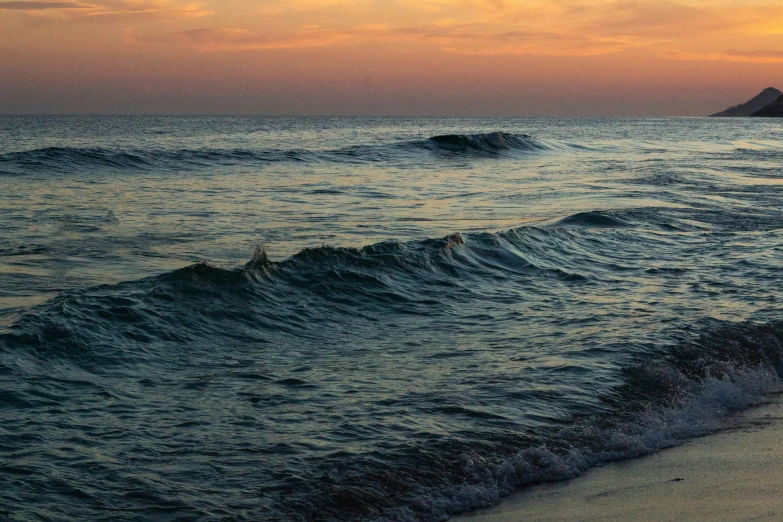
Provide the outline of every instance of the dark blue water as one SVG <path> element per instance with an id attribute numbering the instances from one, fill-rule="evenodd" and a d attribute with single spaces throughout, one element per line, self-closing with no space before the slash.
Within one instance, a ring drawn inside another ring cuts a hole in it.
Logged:
<path id="1" fill-rule="evenodd" d="M 602 462 L 645 454 L 723 427 L 727 414 L 754 404 L 779 387 L 783 356 L 783 270 L 783 125 L 770 119 L 496 119 L 1 117 L 0 127 L 0 519 L 42 520 L 437 520 L 493 502 L 522 485 L 574 476 Z"/>

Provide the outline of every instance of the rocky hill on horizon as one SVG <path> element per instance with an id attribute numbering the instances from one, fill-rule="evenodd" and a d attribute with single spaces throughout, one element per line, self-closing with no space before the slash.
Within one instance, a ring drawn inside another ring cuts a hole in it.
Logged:
<path id="1" fill-rule="evenodd" d="M 783 96 L 780 96 L 777 100 L 767 105 L 761 109 L 750 115 L 756 117 L 783 117 Z"/>
<path id="2" fill-rule="evenodd" d="M 759 111 L 767 106 L 776 102 L 783 94 L 780 90 L 772 87 L 768 87 L 751 99 L 741 104 L 733 106 L 721 112 L 710 115 L 713 117 L 748 117 Z"/>

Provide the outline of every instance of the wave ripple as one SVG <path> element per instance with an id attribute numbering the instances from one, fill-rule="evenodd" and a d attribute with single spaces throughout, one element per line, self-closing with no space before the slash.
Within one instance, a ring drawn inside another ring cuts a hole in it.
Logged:
<path id="1" fill-rule="evenodd" d="M 481 134 L 454 134 L 435 136 L 426 141 L 426 147 L 436 150 L 454 153 L 470 153 L 486 155 L 496 155 L 503 151 L 515 151 L 530 152 L 547 150 L 550 148 L 540 141 L 526 134 L 513 134 L 501 132 L 494 132 Z"/>
<path id="2" fill-rule="evenodd" d="M 327 150 L 309 148 L 303 143 L 301 148 L 279 149 L 266 148 L 196 149 L 154 149 L 150 148 L 130 149 L 87 147 L 50 147 L 0 154 L 0 173 L 52 172 L 63 173 L 88 170 L 135 171 L 163 170 L 182 171 L 221 166 L 259 166 L 284 163 L 351 163 L 403 162 L 412 151 L 436 153 L 440 154 L 495 157 L 504 152 L 532 152 L 549 150 L 551 147 L 528 135 L 493 132 L 484 134 L 459 134 L 435 136 L 424 141 L 390 142 L 385 144 L 357 146 Z"/>

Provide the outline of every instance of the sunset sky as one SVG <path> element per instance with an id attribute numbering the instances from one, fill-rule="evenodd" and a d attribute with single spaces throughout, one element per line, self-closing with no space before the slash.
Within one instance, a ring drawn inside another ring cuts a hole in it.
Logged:
<path id="1" fill-rule="evenodd" d="M 0 113 L 392 114 L 415 115 L 704 115 L 746 100 L 768 85 L 783 89 L 783 2 L 762 0 L 747 4 L 735 0 L 677 1 L 615 0 L 218 0 L 75 0 L 71 1 L 0 1 Z"/>

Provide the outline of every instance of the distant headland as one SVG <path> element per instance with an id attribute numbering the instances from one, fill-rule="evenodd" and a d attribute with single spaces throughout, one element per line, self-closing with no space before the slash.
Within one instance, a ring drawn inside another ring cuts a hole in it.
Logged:
<path id="1" fill-rule="evenodd" d="M 777 100 L 772 103 L 767 105 L 761 109 L 751 114 L 751 116 L 758 117 L 783 117 L 783 96 L 779 96 Z"/>
<path id="2" fill-rule="evenodd" d="M 751 99 L 741 104 L 733 106 L 721 112 L 710 115 L 713 117 L 749 117 L 762 116 L 783 117 L 783 92 L 773 87 L 768 87 Z"/>

